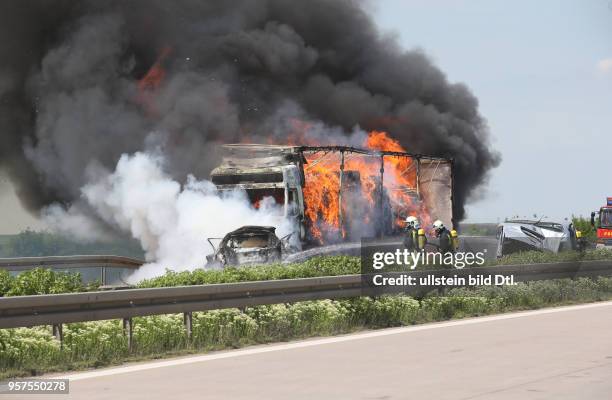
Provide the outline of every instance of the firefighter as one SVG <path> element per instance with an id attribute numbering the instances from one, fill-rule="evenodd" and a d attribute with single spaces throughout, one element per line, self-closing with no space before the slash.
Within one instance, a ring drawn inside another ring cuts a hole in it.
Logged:
<path id="1" fill-rule="evenodd" d="M 417 230 L 418 239 L 417 244 L 418 250 L 420 251 L 425 249 L 425 245 L 427 244 L 427 238 L 425 234 L 425 230 L 421 228 L 420 224 L 417 220 L 417 223 L 415 223 L 415 230 Z"/>
<path id="2" fill-rule="evenodd" d="M 445 253 L 454 252 L 455 248 L 455 242 L 452 236 L 450 231 L 445 227 L 442 221 L 437 220 L 432 224 L 435 232 L 435 236 L 439 239 L 439 248 L 440 252 Z"/>
<path id="3" fill-rule="evenodd" d="M 575 247 L 577 251 L 581 254 L 584 254 L 587 246 L 587 242 L 585 238 L 582 236 L 582 232 L 580 230 L 576 230 L 575 233 L 575 240 L 576 242 Z"/>
<path id="4" fill-rule="evenodd" d="M 452 240 L 452 248 L 454 252 L 458 251 L 459 247 L 459 241 L 458 232 L 454 229 L 450 230 L 450 232 Z"/>
<path id="5" fill-rule="evenodd" d="M 417 226 L 421 226 L 420 225 L 417 218 L 413 216 L 408 216 L 405 221 L 406 222 L 405 235 L 403 243 L 406 249 L 411 252 L 418 250 L 418 245 L 419 241 L 418 234 L 418 230 Z"/>

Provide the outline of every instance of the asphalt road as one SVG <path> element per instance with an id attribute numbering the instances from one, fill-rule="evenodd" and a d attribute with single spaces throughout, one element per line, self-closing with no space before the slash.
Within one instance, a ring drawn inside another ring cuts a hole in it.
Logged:
<path id="1" fill-rule="evenodd" d="M 53 396 L 59 399 L 250 399 L 282 400 L 291 399 L 510 399 L 599 400 L 612 398 L 612 302 L 544 310 L 368 332 L 351 335 L 266 346 L 149 363 L 135 364 L 125 367 L 73 374 L 69 396 Z M 46 396 L 34 395 L 29 397 L 38 400 Z M 28 398 L 11 395 L 5 398 Z"/>
<path id="2" fill-rule="evenodd" d="M 465 236 L 461 235 L 460 238 L 460 251 L 469 252 L 485 252 L 485 259 L 495 259 L 497 250 L 497 238 L 488 236 Z"/>

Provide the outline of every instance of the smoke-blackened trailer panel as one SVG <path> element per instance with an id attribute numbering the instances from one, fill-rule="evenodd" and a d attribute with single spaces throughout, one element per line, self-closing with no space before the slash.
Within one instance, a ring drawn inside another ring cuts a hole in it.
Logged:
<path id="1" fill-rule="evenodd" d="M 442 221 L 447 227 L 454 227 L 453 206 L 453 164 L 452 160 L 432 159 L 419 159 L 420 171 L 418 180 L 419 184 L 419 192 L 429 211 L 431 216 Z"/>

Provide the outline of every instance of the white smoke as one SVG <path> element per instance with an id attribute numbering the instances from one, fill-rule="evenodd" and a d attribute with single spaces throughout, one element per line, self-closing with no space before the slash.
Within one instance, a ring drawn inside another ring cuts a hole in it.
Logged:
<path id="1" fill-rule="evenodd" d="M 111 234 L 101 228 L 99 222 L 95 221 L 85 212 L 81 208 L 81 204 L 77 203 L 66 209 L 58 204 L 53 204 L 41 210 L 41 216 L 45 227 L 57 233 L 70 237 L 76 241 L 85 243 L 99 241 L 111 241 L 113 238 Z"/>
<path id="2" fill-rule="evenodd" d="M 282 216 L 282 209 L 271 198 L 263 201 L 259 209 L 253 208 L 244 193 L 239 191 L 220 194 L 211 182 L 197 180 L 191 175 L 183 186 L 163 171 L 164 158 L 158 154 L 138 152 L 132 155 L 122 155 L 114 172 L 108 173 L 82 188 L 82 196 L 99 217 L 108 223 L 130 234 L 139 241 L 146 254 L 147 263 L 128 279 L 132 282 L 162 274 L 168 269 L 179 271 L 204 267 L 207 255 L 214 251 L 207 241 L 207 237 L 223 237 L 226 233 L 245 225 L 260 225 L 275 226 L 279 237 L 291 233 L 294 228 L 289 220 Z M 47 215 L 52 215 L 56 221 L 62 221 L 60 208 L 47 209 Z M 63 216 L 71 216 L 74 221 L 76 217 L 73 208 L 63 212 Z M 48 218 L 48 223 L 53 224 Z"/>

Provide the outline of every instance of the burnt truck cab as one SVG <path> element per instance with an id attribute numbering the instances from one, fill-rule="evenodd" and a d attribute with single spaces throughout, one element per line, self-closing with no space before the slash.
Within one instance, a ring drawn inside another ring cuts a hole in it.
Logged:
<path id="1" fill-rule="evenodd" d="M 211 179 L 218 191 L 226 191 L 243 190 L 254 207 L 259 208 L 264 198 L 272 198 L 277 207 L 279 222 L 283 219 L 293 219 L 297 228 L 300 240 L 304 240 L 306 233 L 304 225 L 304 200 L 303 189 L 305 181 L 303 167 L 305 160 L 298 147 L 292 146 L 248 144 L 230 144 L 222 146 L 223 156 L 221 164 L 211 172 Z"/>
<path id="2" fill-rule="evenodd" d="M 599 211 L 591 213 L 591 225 L 597 229 L 597 237 L 596 248 L 612 248 L 612 197 L 608 197 L 606 206 L 601 207 Z"/>
<path id="3" fill-rule="evenodd" d="M 280 261 L 283 253 L 283 241 L 277 237 L 274 227 L 264 226 L 244 226 L 227 234 L 222 238 L 207 238 L 214 251 L 214 253 L 207 256 L 206 268 L 216 268 L 228 266 L 250 265 L 271 263 Z M 221 240 L 219 244 L 215 247 L 213 240 Z"/>

